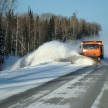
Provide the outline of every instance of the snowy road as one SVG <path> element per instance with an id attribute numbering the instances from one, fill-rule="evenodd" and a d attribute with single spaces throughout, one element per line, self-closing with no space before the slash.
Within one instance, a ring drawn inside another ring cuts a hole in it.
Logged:
<path id="1" fill-rule="evenodd" d="M 87 67 L 80 69 L 74 72 L 70 73 L 66 75 L 55 79 L 37 87 L 29 90 L 20 94 L 15 95 L 6 99 L 5 100 L 0 102 L 0 108 L 25 108 L 23 107 L 32 108 L 107 108 L 108 106 L 108 101 L 107 103 L 108 97 L 108 67 L 107 65 L 103 66 L 104 65 L 98 65 L 100 66 L 95 66 Z"/>

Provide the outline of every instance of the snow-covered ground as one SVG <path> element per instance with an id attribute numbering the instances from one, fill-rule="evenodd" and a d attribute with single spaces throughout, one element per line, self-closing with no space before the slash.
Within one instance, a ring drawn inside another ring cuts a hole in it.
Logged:
<path id="1" fill-rule="evenodd" d="M 84 66 L 73 65 L 67 62 L 60 63 L 56 63 L 48 62 L 49 63 L 44 63 L 39 65 L 26 67 L 21 69 L 14 70 L 10 70 L 9 72 L 9 70 L 1 72 L 0 73 L 0 100 L 4 99 L 12 95 L 22 92 L 26 91 L 26 90 L 40 85 L 53 79 L 58 77 L 69 73 L 78 69 L 82 68 Z"/>
<path id="2" fill-rule="evenodd" d="M 59 62 L 60 59 L 62 59 L 66 60 L 66 58 L 77 56 L 79 57 L 78 50 L 76 47 L 71 45 L 62 43 L 62 42 L 57 41 L 53 41 L 44 44 L 41 46 L 35 51 L 29 54 L 24 57 L 19 59 L 19 57 L 10 57 L 10 59 L 8 58 L 3 66 L 4 69 L 5 70 L 0 72 L 0 100 L 2 100 L 8 98 L 8 97 L 25 91 L 31 88 L 33 88 L 42 84 L 58 77 L 62 76 L 79 69 L 88 65 L 92 65 L 92 61 L 85 58 L 86 59 L 79 59 L 79 58 L 75 61 L 73 62 L 76 64 L 71 64 L 71 61 Z"/>

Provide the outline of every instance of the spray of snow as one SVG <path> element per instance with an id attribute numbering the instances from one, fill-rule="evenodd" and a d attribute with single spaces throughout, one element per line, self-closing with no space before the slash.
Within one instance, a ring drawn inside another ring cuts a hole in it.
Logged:
<path id="1" fill-rule="evenodd" d="M 75 64 L 84 65 L 93 65 L 93 61 L 91 59 L 85 58 L 81 58 L 77 60 L 76 59 Z"/>
<path id="2" fill-rule="evenodd" d="M 81 56 L 77 53 L 79 52 L 77 50 L 79 49 L 75 49 L 77 48 L 73 46 L 62 42 L 56 41 L 50 41 L 52 42 L 48 42 L 39 47 L 37 50 L 31 53 L 30 53 L 24 57 L 20 59 L 15 63 L 14 64 L 11 68 L 13 71 L 13 69 L 22 68 L 28 66 L 33 66 L 41 63 L 50 62 L 56 62 L 60 59 L 64 59 L 74 56 L 72 57 L 77 56 Z M 74 62 L 77 64 L 80 64 L 80 62 L 78 61 Z M 90 66 L 92 64 L 90 60 L 89 62 Z M 85 63 L 85 58 L 84 61 Z M 88 59 L 87 60 L 88 62 Z M 82 65 L 82 62 L 81 63 Z"/>
<path id="3" fill-rule="evenodd" d="M 11 56 L 7 57 L 4 57 L 4 61 L 5 61 L 3 65 L 2 66 L 3 70 L 8 70 L 21 58 L 18 56 Z"/>

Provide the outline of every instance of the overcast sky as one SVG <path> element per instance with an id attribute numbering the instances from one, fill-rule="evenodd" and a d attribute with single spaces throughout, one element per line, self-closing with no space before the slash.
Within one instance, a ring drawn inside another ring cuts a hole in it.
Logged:
<path id="1" fill-rule="evenodd" d="M 79 19 L 82 18 L 89 22 L 96 22 L 102 26 L 102 30 L 101 35 L 104 36 L 108 36 L 108 0 L 18 0 L 19 2 L 18 9 L 16 11 L 20 13 L 21 12 L 27 12 L 28 10 L 28 6 L 30 6 L 30 7 L 34 14 L 35 13 L 39 14 L 46 13 L 51 13 L 57 15 L 65 16 L 67 17 L 71 17 L 73 14 L 74 11 Z"/>

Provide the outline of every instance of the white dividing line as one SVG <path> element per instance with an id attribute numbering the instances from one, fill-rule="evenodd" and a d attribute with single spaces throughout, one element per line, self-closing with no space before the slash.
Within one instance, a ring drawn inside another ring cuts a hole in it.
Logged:
<path id="1" fill-rule="evenodd" d="M 100 100 L 103 94 L 104 90 L 108 90 L 108 83 L 106 82 L 105 82 L 103 87 L 100 93 L 97 98 L 94 102 L 91 108 L 98 108 L 98 106 L 100 102 Z"/>
<path id="2" fill-rule="evenodd" d="M 108 91 L 108 82 L 105 88 L 106 91 Z"/>
<path id="3" fill-rule="evenodd" d="M 102 67 L 102 65 L 99 65 L 98 68 Z"/>

